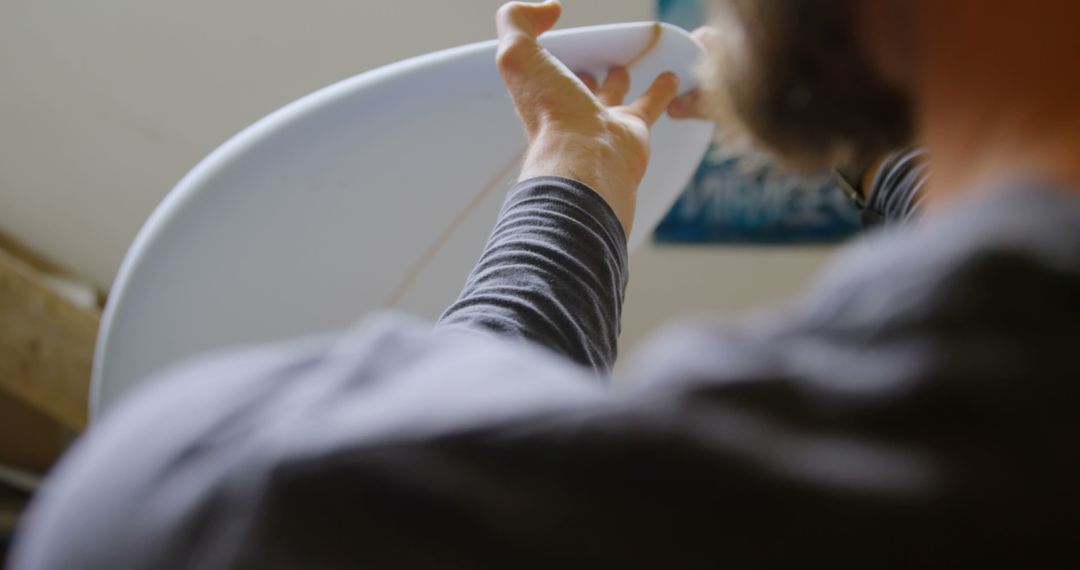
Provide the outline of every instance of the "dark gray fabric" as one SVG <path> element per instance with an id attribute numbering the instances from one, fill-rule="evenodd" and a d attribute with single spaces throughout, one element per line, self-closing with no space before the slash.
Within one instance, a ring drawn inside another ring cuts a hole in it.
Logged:
<path id="1" fill-rule="evenodd" d="M 864 228 L 873 228 L 886 224 L 904 223 L 918 217 L 922 209 L 921 205 L 923 198 L 922 191 L 929 177 L 930 172 L 928 151 L 922 148 L 914 148 L 895 152 L 886 156 L 878 168 L 861 210 L 861 220 Z"/>
<path id="2" fill-rule="evenodd" d="M 515 189 L 467 291 L 436 329 L 394 316 L 372 317 L 349 333 L 214 357 L 166 373 L 90 430 L 48 481 L 18 542 L 16 568 L 500 568 L 1001 567 L 1075 567 L 1080 517 L 1080 198 L 1043 185 L 1019 185 L 958 205 L 923 222 L 880 232 L 850 247 L 793 308 L 732 327 L 706 321 L 674 325 L 626 363 L 629 388 L 613 394 L 595 380 L 610 365 L 626 267 L 616 222 L 597 196 L 570 182 L 544 178 Z"/>
<path id="3" fill-rule="evenodd" d="M 621 321 L 621 309 L 627 281 L 626 238 L 621 225 L 608 205 L 597 197 L 591 189 L 573 180 L 541 177 L 517 186 L 511 191 L 477 266 L 468 279 L 460 297 L 440 319 L 440 326 L 464 326 L 481 327 L 507 337 L 530 340 L 603 373 L 610 371 L 615 361 Z"/>

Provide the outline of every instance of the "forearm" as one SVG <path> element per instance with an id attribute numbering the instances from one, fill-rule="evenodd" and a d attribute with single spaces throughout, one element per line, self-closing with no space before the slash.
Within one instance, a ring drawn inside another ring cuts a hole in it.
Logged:
<path id="1" fill-rule="evenodd" d="M 499 42 L 495 63 L 512 99 L 529 143 L 522 167 L 523 181 L 511 192 L 480 261 L 457 302 L 443 315 L 438 327 L 467 326 L 534 341 L 602 374 L 610 370 L 616 357 L 622 301 L 626 283 L 626 240 L 634 215 L 635 194 L 649 162 L 649 131 L 678 93 L 678 77 L 670 72 L 660 74 L 638 99 L 626 102 L 631 77 L 625 68 L 610 68 L 602 84 L 592 75 L 577 76 L 538 43 L 538 36 L 553 27 L 562 10 L 558 2 L 531 3 L 514 2 L 504 5 L 497 14 Z"/>
<path id="2" fill-rule="evenodd" d="M 545 177 L 523 181 L 511 191 L 477 266 L 468 279 L 460 297 L 440 319 L 439 327 L 460 326 L 478 327 L 514 338 L 528 339 L 602 373 L 609 371 L 616 357 L 622 304 L 627 278 L 626 241 L 620 222 L 606 202 L 586 185 L 563 178 Z"/>

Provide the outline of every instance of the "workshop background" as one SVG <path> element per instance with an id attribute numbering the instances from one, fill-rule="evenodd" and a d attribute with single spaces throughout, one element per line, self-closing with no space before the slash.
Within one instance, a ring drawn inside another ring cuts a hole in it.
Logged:
<path id="1" fill-rule="evenodd" d="M 146 217 L 179 179 L 204 156 L 243 127 L 300 96 L 341 79 L 403 58 L 494 37 L 493 15 L 502 0 L 307 0 L 189 0 L 182 2 L 135 0 L 64 1 L 60 0 L 6 0 L 0 4 L 0 354 L 0 542 L 10 534 L 28 493 L 64 446 L 84 426 L 89 360 L 101 306 L 124 254 Z M 662 322 L 684 314 L 716 313 L 726 317 L 789 299 L 825 261 L 833 246 L 688 245 L 650 244 L 633 254 L 623 333 L 623 355 Z M 657 18 L 656 0 L 565 0 L 562 27 Z"/>

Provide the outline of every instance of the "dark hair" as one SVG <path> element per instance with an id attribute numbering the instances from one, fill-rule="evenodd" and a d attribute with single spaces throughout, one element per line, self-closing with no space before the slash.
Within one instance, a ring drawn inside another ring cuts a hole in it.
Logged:
<path id="1" fill-rule="evenodd" d="M 863 54 L 852 19 L 851 0 L 717 0 L 714 24 L 720 29 L 711 68 L 704 71 L 707 89 L 715 99 L 714 110 L 723 130 L 742 135 L 785 162 L 802 168 L 862 161 L 910 142 L 912 125 L 909 96 L 884 82 Z"/>

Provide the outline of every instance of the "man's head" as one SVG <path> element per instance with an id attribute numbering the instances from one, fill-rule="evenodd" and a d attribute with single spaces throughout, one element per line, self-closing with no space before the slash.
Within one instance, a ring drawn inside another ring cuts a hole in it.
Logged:
<path id="1" fill-rule="evenodd" d="M 723 138 L 746 139 L 793 165 L 810 168 L 864 160 L 909 142 L 912 129 L 911 105 L 901 72 L 889 63 L 908 33 L 909 19 L 902 16 L 906 3 L 901 0 L 876 0 L 866 3 L 856 0 L 715 0 L 714 32 L 704 39 L 713 57 L 702 68 L 705 113 L 720 122 Z M 876 14 L 866 17 L 864 4 L 876 4 L 875 10 L 890 10 L 887 20 Z M 871 29 L 873 22 L 884 22 L 888 30 Z"/>

